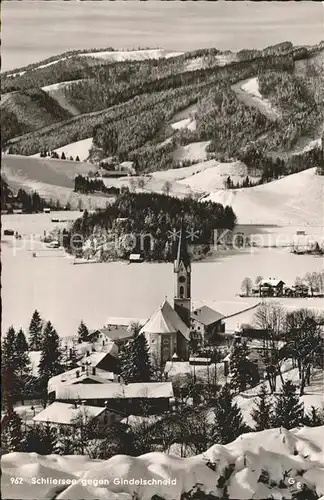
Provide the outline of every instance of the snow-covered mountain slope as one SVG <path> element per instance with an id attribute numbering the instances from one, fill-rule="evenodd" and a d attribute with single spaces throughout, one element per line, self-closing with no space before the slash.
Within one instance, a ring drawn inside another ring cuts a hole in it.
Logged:
<path id="1" fill-rule="evenodd" d="M 272 182 L 255 187 L 231 190 L 216 190 L 203 199 L 232 206 L 239 223 L 243 224 L 248 223 L 257 224 L 261 223 L 276 224 L 305 225 L 309 224 L 323 226 L 323 215 L 322 210 L 324 199 L 324 176 L 316 175 L 315 167 L 283 178 Z"/>
<path id="2" fill-rule="evenodd" d="M 2 457 L 2 496 L 6 499 L 14 499 L 101 500 L 151 500 L 154 495 L 165 500 L 180 500 L 182 494 L 198 490 L 222 499 L 226 490 L 229 499 L 293 499 L 298 491 L 307 488 L 319 496 L 324 495 L 324 446 L 323 439 L 324 427 L 310 428 L 304 427 L 288 431 L 282 428 L 247 434 L 241 436 L 233 442 L 225 446 L 216 444 L 201 455 L 184 459 L 162 453 L 155 452 L 137 457 L 118 455 L 106 460 L 91 460 L 83 456 L 42 456 L 35 453 L 10 453 Z"/>

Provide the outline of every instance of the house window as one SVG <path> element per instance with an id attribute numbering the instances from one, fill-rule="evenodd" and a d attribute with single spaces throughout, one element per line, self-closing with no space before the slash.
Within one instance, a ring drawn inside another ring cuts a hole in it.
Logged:
<path id="1" fill-rule="evenodd" d="M 104 419 L 103 420 L 104 424 L 108 424 L 108 416 L 106 415 L 104 415 Z"/>

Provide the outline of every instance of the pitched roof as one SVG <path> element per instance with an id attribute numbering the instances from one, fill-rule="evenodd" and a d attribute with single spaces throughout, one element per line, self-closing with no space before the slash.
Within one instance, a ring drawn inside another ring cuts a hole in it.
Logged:
<path id="1" fill-rule="evenodd" d="M 202 324 L 206 326 L 210 325 L 221 320 L 221 319 L 225 318 L 225 316 L 217 311 L 214 310 L 207 306 L 204 306 L 192 312 L 191 317 L 193 319 L 198 321 Z"/>
<path id="2" fill-rule="evenodd" d="M 132 337 L 132 333 L 129 328 L 128 326 L 122 325 L 114 325 L 112 326 L 104 327 L 98 330 L 101 333 L 106 337 L 111 340 L 115 342 L 118 342 L 118 340 L 122 340 L 131 338 Z"/>
<path id="3" fill-rule="evenodd" d="M 93 367 L 97 367 L 98 364 L 110 354 L 114 356 L 116 355 L 109 352 L 92 352 L 89 356 L 85 355 L 77 364 L 81 366 L 83 363 L 87 362 L 88 365 Z"/>
<path id="4" fill-rule="evenodd" d="M 174 310 L 166 299 L 163 303 L 156 311 L 150 319 L 142 328 L 139 333 L 150 333 L 154 334 L 171 333 L 176 333 L 179 331 L 188 341 L 190 337 L 189 329 L 182 320 L 179 316 Z"/>
<path id="5" fill-rule="evenodd" d="M 68 403 L 58 402 L 54 402 L 33 418 L 33 421 L 38 422 L 45 422 L 61 424 L 73 424 L 73 421 L 81 415 L 85 416 L 92 419 L 98 416 L 106 409 L 102 407 L 97 407 L 85 405 L 80 405 L 76 408 L 74 404 Z"/>
<path id="6" fill-rule="evenodd" d="M 275 287 L 279 285 L 281 283 L 285 284 L 284 283 L 282 280 L 275 278 L 267 278 L 269 279 L 264 279 L 260 281 L 259 285 L 261 286 L 268 285 Z"/>
<path id="7" fill-rule="evenodd" d="M 94 382 L 101 383 L 113 382 L 115 378 L 114 373 L 110 372 L 100 369 L 96 368 L 96 374 L 92 376 L 91 370 L 87 372 L 86 370 L 82 372 L 80 367 L 67 371 L 63 373 L 50 378 L 48 382 L 48 392 L 53 392 L 58 384 L 69 385 L 74 384 L 88 378 Z M 77 377 L 77 372 L 79 372 L 79 377 Z"/>
<path id="8" fill-rule="evenodd" d="M 169 398 L 173 397 L 173 390 L 171 382 L 150 382 L 148 383 L 135 383 L 126 385 L 117 383 L 95 384 L 82 384 L 57 387 L 56 394 L 56 399 L 71 400 L 83 400 L 100 399 L 104 400 L 109 399 L 147 398 Z"/>

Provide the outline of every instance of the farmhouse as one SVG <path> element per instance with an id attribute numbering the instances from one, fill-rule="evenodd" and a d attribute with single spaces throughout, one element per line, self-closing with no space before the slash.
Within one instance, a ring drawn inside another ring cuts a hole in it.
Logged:
<path id="1" fill-rule="evenodd" d="M 95 340 L 102 343 L 103 346 L 105 346 L 109 343 L 113 342 L 119 350 L 132 336 L 132 325 L 135 324 L 144 325 L 147 321 L 147 317 L 146 319 L 140 318 L 132 318 L 112 317 L 108 317 L 106 326 L 100 329 L 93 330 L 90 334 L 90 339 Z"/>
<path id="2" fill-rule="evenodd" d="M 49 425 L 55 428 L 59 434 L 65 434 L 68 430 L 75 432 L 75 430 L 84 425 L 88 425 L 90 424 L 95 426 L 96 437 L 104 436 L 106 430 L 108 426 L 122 419 L 124 415 L 120 412 L 118 412 L 107 407 L 100 407 L 83 404 L 58 402 L 54 402 L 34 417 L 33 422 L 40 425 Z"/>
<path id="3" fill-rule="evenodd" d="M 119 363 L 117 357 L 118 349 L 115 344 L 108 344 L 112 348 L 107 352 L 95 352 L 89 353 L 88 350 L 86 354 L 78 363 L 79 366 L 85 365 L 92 370 L 96 369 L 100 369 L 108 372 L 119 373 Z"/>
<path id="4" fill-rule="evenodd" d="M 130 384 L 112 383 L 99 384 L 95 385 L 86 384 L 62 386 L 57 387 L 55 396 L 57 401 L 73 403 L 76 401 L 85 401 L 87 405 L 90 405 L 102 407 L 106 405 L 113 409 L 129 414 L 140 414 L 143 410 L 144 405 L 148 406 L 151 413 L 160 413 L 168 410 L 172 399 L 174 395 L 171 382 L 150 382 L 146 383 L 134 383 Z"/>
<path id="5" fill-rule="evenodd" d="M 272 297 L 278 297 L 283 295 L 283 288 L 285 284 L 282 280 L 275 278 L 270 278 L 266 279 L 262 279 L 260 282 L 259 287 L 260 296 L 267 297 L 271 296 Z"/>
<path id="6" fill-rule="evenodd" d="M 117 377 L 113 372 L 106 371 L 98 368 L 94 366 L 83 365 L 50 378 L 48 382 L 47 390 L 49 395 L 53 400 L 57 387 L 61 386 L 65 386 L 77 384 L 98 384 L 107 383 L 116 381 Z"/>
<path id="7" fill-rule="evenodd" d="M 225 333 L 225 328 L 224 315 L 214 310 L 207 306 L 204 306 L 200 308 L 193 311 L 191 315 L 191 332 L 193 338 L 196 339 L 199 344 L 203 346 L 206 342 L 212 344 L 216 344 L 220 336 Z"/>

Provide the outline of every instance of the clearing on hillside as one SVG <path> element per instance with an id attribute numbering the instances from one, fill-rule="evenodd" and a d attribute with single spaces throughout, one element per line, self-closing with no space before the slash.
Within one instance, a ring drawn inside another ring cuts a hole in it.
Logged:
<path id="1" fill-rule="evenodd" d="M 215 191 L 204 197 L 202 201 L 212 201 L 232 206 L 239 223 L 244 224 L 266 224 L 289 225 L 312 225 L 323 226 L 323 215 L 322 210 L 324 199 L 324 176 L 317 175 L 315 168 L 312 168 L 263 185 L 242 189 L 226 190 L 222 189 Z"/>

